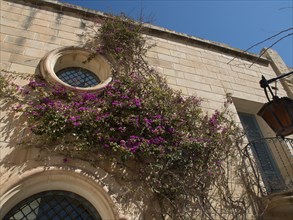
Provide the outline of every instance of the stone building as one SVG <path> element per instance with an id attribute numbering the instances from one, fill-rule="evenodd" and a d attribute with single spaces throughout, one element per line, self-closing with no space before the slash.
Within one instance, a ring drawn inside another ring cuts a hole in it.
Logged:
<path id="1" fill-rule="evenodd" d="M 181 90 L 183 94 L 187 96 L 195 94 L 204 99 L 203 106 L 206 111 L 210 112 L 222 107 L 228 95 L 233 102 L 231 110 L 235 115 L 237 121 L 249 129 L 247 140 L 255 158 L 259 162 L 255 169 L 260 171 L 262 178 L 258 180 L 265 186 L 262 196 L 269 202 L 264 214 L 263 219 L 292 219 L 293 213 L 292 193 L 293 173 L 293 150 L 292 145 L 287 145 L 285 140 L 273 139 L 266 141 L 266 137 L 275 137 L 274 133 L 257 114 L 259 110 L 267 100 L 263 90 L 259 85 L 259 81 L 262 75 L 269 79 L 290 71 L 278 53 L 271 49 L 267 50 L 263 57 L 259 58 L 257 54 L 252 54 L 221 44 L 179 33 L 155 26 L 148 26 L 148 39 L 157 45 L 149 50 L 147 59 L 152 66 L 166 77 L 169 85 L 176 90 Z M 121 193 L 119 184 L 104 170 L 95 168 L 86 162 L 75 159 L 64 165 L 63 158 L 57 155 L 40 160 L 38 149 L 22 148 L 18 145 L 26 131 L 22 123 L 16 120 L 17 115 L 11 115 L 8 110 L 1 107 L 0 132 L 0 219 L 22 219 L 42 204 L 35 204 L 38 199 L 43 197 L 58 196 L 77 200 L 92 211 L 94 219 L 144 219 L 143 214 L 138 204 L 134 204 L 131 210 L 126 209 L 111 195 Z M 1 69 L 23 73 L 35 74 L 39 72 L 45 73 L 46 80 L 57 83 L 62 83 L 67 80 L 58 78 L 54 72 L 65 68 L 69 68 L 72 62 L 79 62 L 90 53 L 86 50 L 75 47 L 83 45 L 81 34 L 85 31 L 86 25 L 91 24 L 95 18 L 106 16 L 102 13 L 50 0 L 1 0 Z M 110 70 L 101 57 L 92 61 L 100 65 L 100 69 L 96 71 L 94 65 L 85 66 L 94 73 L 99 72 L 99 78 L 104 82 L 92 89 L 98 89 L 111 81 Z M 293 98 L 292 91 L 292 83 L 284 82 L 278 84 L 278 95 Z M 259 214 L 251 212 L 249 218 L 254 219 Z M 261 143 L 254 142 L 255 139 L 263 139 Z M 20 213 L 21 207 L 27 207 L 22 211 L 27 213 Z M 272 179 L 278 183 L 271 184 Z"/>

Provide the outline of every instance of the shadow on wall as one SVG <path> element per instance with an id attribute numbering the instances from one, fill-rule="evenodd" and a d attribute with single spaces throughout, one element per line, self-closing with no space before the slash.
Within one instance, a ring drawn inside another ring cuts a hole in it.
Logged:
<path id="1" fill-rule="evenodd" d="M 67 173 L 75 173 L 78 178 L 94 179 L 97 188 L 102 188 L 104 192 L 111 201 L 113 209 L 118 210 L 121 216 L 129 216 L 133 219 L 142 219 L 150 215 L 147 210 L 150 199 L 150 194 L 135 181 L 136 178 L 129 168 L 128 170 L 118 164 L 105 159 L 91 163 L 85 161 L 80 158 L 69 158 L 61 152 L 56 152 L 52 151 L 52 147 L 45 147 L 31 132 L 27 121 L 29 116 L 17 111 L 17 106 L 13 105 L 14 101 L 8 101 L 0 100 L 1 109 L 0 122 L 1 122 L 0 133 L 1 140 L 0 145 L 0 181 L 1 186 L 0 197 L 11 190 L 16 186 L 24 181 L 28 180 L 35 175 L 43 175 L 44 173 L 50 184 L 54 185 L 54 180 L 50 177 L 52 169 L 63 171 L 63 175 Z M 40 171 L 36 174 L 33 174 L 35 169 Z M 135 167 L 135 164 L 129 164 L 129 167 Z M 140 192 L 136 195 L 133 191 Z M 21 201 L 16 201 L 15 205 Z M 20 188 L 21 191 L 26 189 Z"/>

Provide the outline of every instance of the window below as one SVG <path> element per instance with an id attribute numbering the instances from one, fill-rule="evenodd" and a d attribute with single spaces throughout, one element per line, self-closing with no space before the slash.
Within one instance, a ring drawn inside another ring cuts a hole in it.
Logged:
<path id="1" fill-rule="evenodd" d="M 66 191 L 53 190 L 39 193 L 32 196 L 22 201 L 9 211 L 4 218 L 4 220 L 20 220 L 18 219 L 27 220 L 90 220 L 101 220 L 102 218 L 92 205 L 86 200 L 80 196 L 74 193 Z"/>
<path id="2" fill-rule="evenodd" d="M 268 192 L 278 192 L 284 188 L 284 183 L 277 165 L 272 154 L 270 149 L 269 144 L 263 136 L 260 128 L 253 114 L 242 113 L 238 112 L 239 117 L 245 131 L 247 138 L 250 143 L 250 146 L 255 158 L 257 159 L 262 176 Z"/>

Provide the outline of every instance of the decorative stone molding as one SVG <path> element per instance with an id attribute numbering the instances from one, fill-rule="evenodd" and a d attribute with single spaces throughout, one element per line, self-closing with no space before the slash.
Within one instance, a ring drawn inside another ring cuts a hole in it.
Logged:
<path id="1" fill-rule="evenodd" d="M 0 220 L 7 214 L 10 209 L 23 200 L 37 193 L 52 190 L 62 190 L 75 193 L 89 201 L 98 212 L 103 219 L 120 219 L 112 201 L 106 191 L 95 181 L 89 177 L 89 175 L 78 169 L 74 171 L 64 170 L 54 167 L 49 168 L 45 171 L 43 167 L 39 167 L 22 174 L 18 181 L 12 185 L 10 189 L 0 197 Z"/>
<path id="2" fill-rule="evenodd" d="M 71 46 L 73 47 L 64 47 L 56 49 L 50 52 L 41 60 L 40 65 L 40 70 L 43 77 L 49 82 L 56 85 L 62 85 L 67 88 L 76 90 L 77 89 L 81 91 L 90 92 L 100 92 L 110 83 L 112 79 L 111 74 L 111 68 L 108 62 L 101 55 L 97 55 L 93 57 L 90 61 L 85 62 L 91 54 L 91 52 L 83 48 L 77 47 Z M 90 71 L 96 75 L 99 79 L 100 83 L 92 87 L 88 87 L 84 88 L 72 86 L 63 81 L 57 76 L 57 72 L 61 70 L 70 67 L 76 67 L 85 69 Z"/>

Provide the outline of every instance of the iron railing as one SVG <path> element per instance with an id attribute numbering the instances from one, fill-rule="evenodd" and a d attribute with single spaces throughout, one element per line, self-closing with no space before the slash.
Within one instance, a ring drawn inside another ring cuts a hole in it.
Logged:
<path id="1" fill-rule="evenodd" d="M 258 187 L 263 195 L 268 195 L 274 193 L 286 192 L 293 190 L 293 139 L 287 138 L 283 138 L 276 137 L 272 138 L 265 138 L 252 141 L 244 148 L 245 154 L 248 159 L 248 164 L 251 168 L 252 172 L 251 173 L 257 181 Z M 267 153 L 270 154 L 269 157 L 263 157 L 257 149 L 264 148 L 267 149 Z"/>

